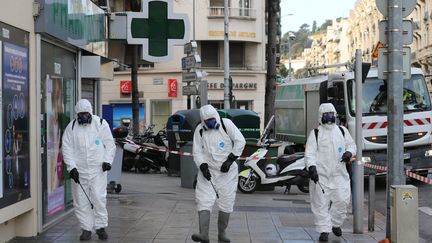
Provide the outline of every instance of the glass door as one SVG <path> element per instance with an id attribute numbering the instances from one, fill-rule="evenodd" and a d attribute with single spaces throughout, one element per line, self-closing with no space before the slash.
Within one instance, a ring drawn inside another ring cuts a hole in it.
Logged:
<path id="1" fill-rule="evenodd" d="M 43 196 L 43 224 L 48 223 L 73 206 L 72 205 L 71 182 L 62 159 L 61 147 L 62 147 L 61 141 L 64 130 L 67 125 L 74 117 L 74 107 L 76 100 L 76 54 L 60 47 L 47 42 L 42 41 L 41 46 L 41 61 L 42 65 L 41 72 L 41 115 L 43 119 L 41 122 L 41 144 L 43 148 L 43 152 L 41 156 L 42 168 Z"/>

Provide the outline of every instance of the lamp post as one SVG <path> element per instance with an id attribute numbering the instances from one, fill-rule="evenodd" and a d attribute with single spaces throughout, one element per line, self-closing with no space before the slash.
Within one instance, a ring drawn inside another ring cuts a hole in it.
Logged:
<path id="1" fill-rule="evenodd" d="M 289 63 L 288 72 L 288 79 L 290 82 L 292 78 L 291 65 L 291 41 L 295 39 L 296 36 L 290 31 L 289 30 L 288 35 L 287 43 L 281 45 L 286 46 L 287 44 L 288 48 L 288 59 Z"/>

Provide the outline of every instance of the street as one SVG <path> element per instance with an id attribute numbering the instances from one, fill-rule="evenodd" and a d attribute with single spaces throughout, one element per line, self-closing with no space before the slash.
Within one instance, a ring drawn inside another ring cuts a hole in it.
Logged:
<path id="1" fill-rule="evenodd" d="M 411 180 L 406 182 L 419 188 L 419 193 L 419 236 L 426 242 L 432 242 L 432 233 L 431 229 L 432 221 L 432 186 L 415 180 Z M 376 211 L 380 212 L 381 214 L 386 215 L 386 188 L 385 177 L 377 178 L 376 183 Z M 368 188 L 367 182 L 365 185 L 365 200 L 368 196 L 367 192 Z"/>

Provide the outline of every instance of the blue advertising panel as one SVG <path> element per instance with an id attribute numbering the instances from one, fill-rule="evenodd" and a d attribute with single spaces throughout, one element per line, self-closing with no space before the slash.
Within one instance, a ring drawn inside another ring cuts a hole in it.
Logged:
<path id="1" fill-rule="evenodd" d="M 0 37 L 2 47 L 1 49 L 2 100 L 3 117 L 2 118 L 2 159 L 4 163 L 2 170 L 2 188 L 3 194 L 0 200 L 0 208 L 7 206 L 30 197 L 30 174 L 29 151 L 29 118 L 28 114 L 29 78 L 29 60 L 28 33 L 0 22 L 0 26 L 3 31 Z M 4 29 L 7 30 L 5 35 Z"/>

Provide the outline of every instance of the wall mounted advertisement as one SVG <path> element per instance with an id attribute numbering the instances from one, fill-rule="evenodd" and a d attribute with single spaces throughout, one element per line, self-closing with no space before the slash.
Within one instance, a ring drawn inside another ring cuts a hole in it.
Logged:
<path id="1" fill-rule="evenodd" d="M 2 160 L 3 162 L 1 174 L 2 178 L 2 197 L 0 200 L 0 208 L 10 205 L 22 200 L 30 197 L 30 174 L 29 151 L 29 127 L 28 106 L 29 84 L 29 37 L 28 33 L 8 25 L 0 23 L 1 57 L 1 89 L 2 93 L 1 106 L 3 110 L 3 114 L 1 127 L 2 145 Z"/>
<path id="2" fill-rule="evenodd" d="M 0 199 L 3 198 L 3 160 L 0 160 Z M 2 59 L 1 57 L 0 59 L 0 107 L 2 107 L 2 91 L 1 93 L 2 87 Z M 4 113 L 0 112 L 0 127 L 2 128 L 3 114 Z M 1 56 L 2 54 L 2 41 L 0 41 L 0 58 Z M 3 158 L 3 149 L 0 149 L 0 158 Z M 0 146 L 3 147 L 3 143 L 2 139 L 0 139 Z M 1 128 L 0 131 L 0 138 L 4 137 L 2 135 L 2 130 Z"/>
<path id="3" fill-rule="evenodd" d="M 51 77 L 47 74 L 46 79 L 46 97 L 47 129 L 47 170 L 48 204 L 47 212 L 49 217 L 60 211 L 64 210 L 65 206 L 64 201 L 63 169 L 62 166 L 61 139 L 62 129 L 62 114 L 64 113 L 62 92 L 63 88 L 63 81 L 61 77 Z"/>

